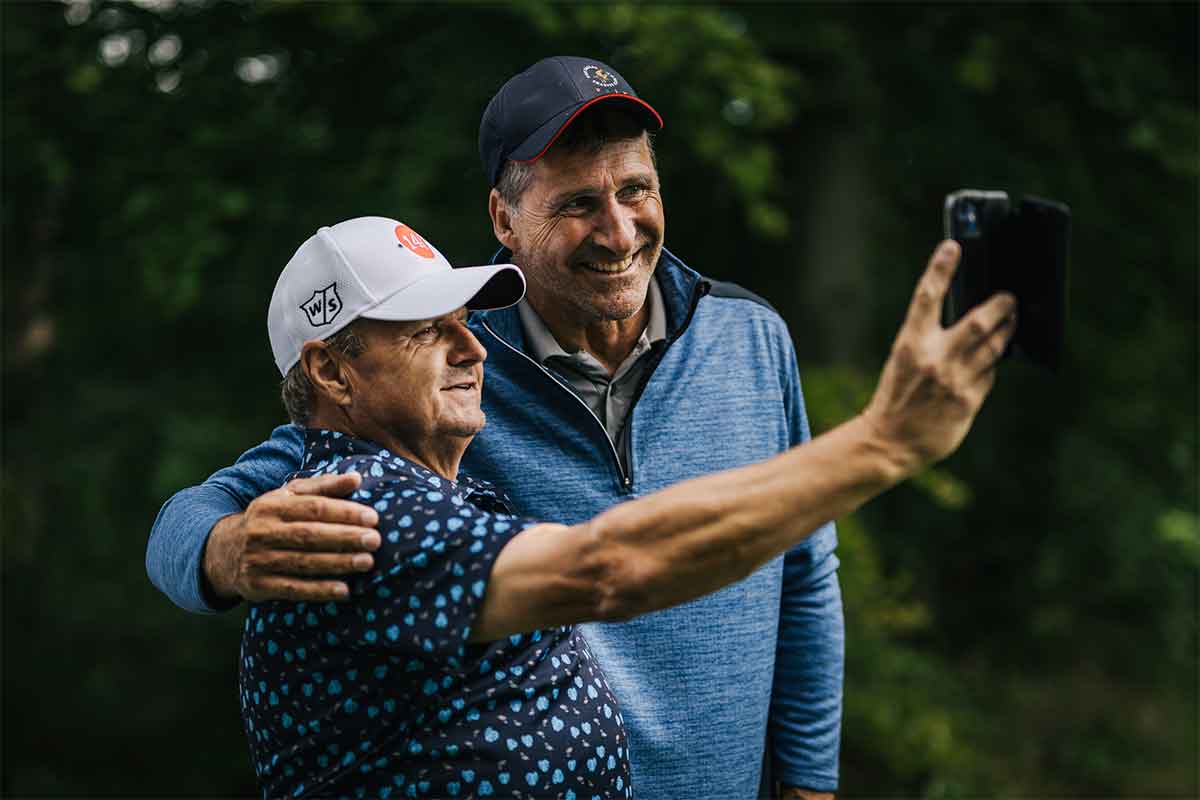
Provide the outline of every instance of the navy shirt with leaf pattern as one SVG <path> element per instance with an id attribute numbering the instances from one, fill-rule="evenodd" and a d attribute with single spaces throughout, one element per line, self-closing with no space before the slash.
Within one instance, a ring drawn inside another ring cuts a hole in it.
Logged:
<path id="1" fill-rule="evenodd" d="M 336 432 L 308 429 L 301 476 L 358 471 L 365 480 L 351 498 L 376 508 L 382 540 L 372 570 L 350 579 L 351 599 L 344 603 L 310 604 L 278 601 L 250 605 L 240 656 L 239 693 L 245 730 L 264 797 L 497 797 L 587 799 L 632 797 L 625 727 L 618 705 L 582 635 L 572 626 L 530 632 L 489 643 L 467 643 L 498 552 L 518 533 L 537 522 L 512 515 L 505 499 L 488 485 L 463 476 L 453 482 L 373 444 Z"/>

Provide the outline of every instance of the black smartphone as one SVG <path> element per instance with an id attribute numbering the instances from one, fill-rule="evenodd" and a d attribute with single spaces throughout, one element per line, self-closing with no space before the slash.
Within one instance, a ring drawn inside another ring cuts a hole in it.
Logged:
<path id="1" fill-rule="evenodd" d="M 961 245 L 962 257 L 951 286 L 943 313 L 947 326 L 999 291 L 1009 291 L 1017 298 L 1017 329 L 1005 355 L 1012 352 L 1056 372 L 1061 361 L 1066 317 L 1066 289 L 1071 210 L 1064 203 L 1026 196 L 1014 207 L 1004 191 L 966 189 L 949 194 L 945 200 L 943 218 L 945 238 L 953 238 Z"/>

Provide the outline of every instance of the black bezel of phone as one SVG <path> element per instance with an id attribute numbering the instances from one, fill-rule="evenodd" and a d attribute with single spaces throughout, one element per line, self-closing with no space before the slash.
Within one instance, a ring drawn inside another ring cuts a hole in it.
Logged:
<path id="1" fill-rule="evenodd" d="M 1018 327 L 1008 350 L 1054 371 L 1060 367 L 1065 329 L 1067 264 L 1069 243 L 1070 211 L 1066 204 L 1025 195 L 1014 209 L 1005 191 L 961 190 L 947 196 L 943 208 L 944 235 L 959 242 L 963 254 L 947 298 L 944 314 L 946 325 L 952 324 L 973 308 L 1001 290 L 1015 294 L 1018 305 Z"/>

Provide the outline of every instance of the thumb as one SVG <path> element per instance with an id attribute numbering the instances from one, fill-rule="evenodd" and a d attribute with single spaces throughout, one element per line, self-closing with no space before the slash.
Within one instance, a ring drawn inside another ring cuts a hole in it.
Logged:
<path id="1" fill-rule="evenodd" d="M 918 283 L 913 295 L 908 312 L 906 323 L 920 329 L 927 329 L 933 326 L 940 326 L 940 313 L 943 302 L 959 262 L 961 248 L 955 240 L 948 239 L 941 242 L 932 255 L 925 271 Z"/>

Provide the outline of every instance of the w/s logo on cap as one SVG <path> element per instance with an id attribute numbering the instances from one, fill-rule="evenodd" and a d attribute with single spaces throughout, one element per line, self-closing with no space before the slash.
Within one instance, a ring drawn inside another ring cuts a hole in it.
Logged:
<path id="1" fill-rule="evenodd" d="M 331 323 L 342 309 L 342 304 L 335 282 L 321 289 L 315 290 L 310 298 L 300 306 L 307 316 L 309 323 L 315 327 L 322 326 Z"/>

